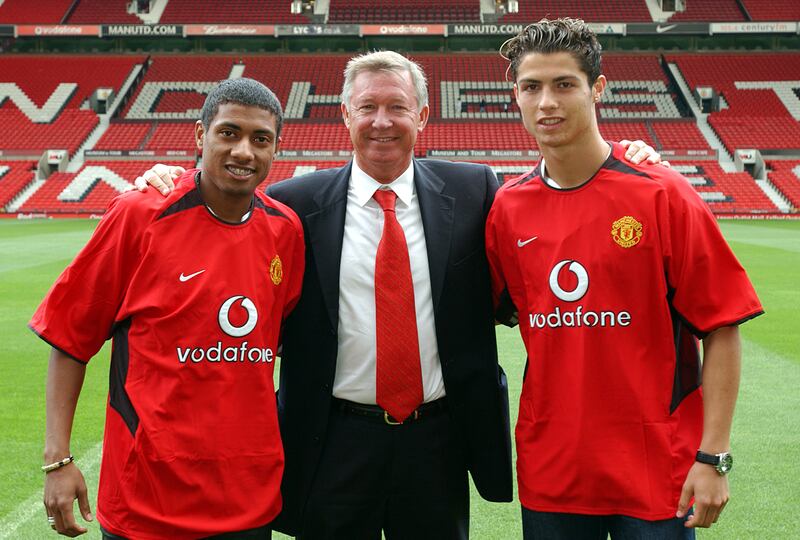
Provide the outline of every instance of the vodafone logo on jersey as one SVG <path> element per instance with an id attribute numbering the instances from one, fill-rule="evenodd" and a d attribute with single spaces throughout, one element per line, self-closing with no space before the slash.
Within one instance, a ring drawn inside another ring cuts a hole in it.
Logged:
<path id="1" fill-rule="evenodd" d="M 258 320 L 258 313 L 253 301 L 246 297 L 240 295 L 231 297 L 225 301 L 219 311 L 218 318 L 218 322 L 221 329 L 228 335 L 234 337 L 243 337 L 250 333 L 255 327 Z M 230 312 L 232 308 L 237 301 L 238 301 L 247 314 L 247 320 L 239 326 L 232 324 L 230 320 Z"/>
<path id="2" fill-rule="evenodd" d="M 577 301 L 583 297 L 588 290 L 589 282 L 588 274 L 586 270 L 579 262 L 571 260 L 565 260 L 556 264 L 553 268 L 549 276 L 549 285 L 554 295 L 561 300 L 571 302 Z M 577 279 L 577 284 L 569 291 L 565 291 L 559 283 L 559 276 L 562 270 L 566 265 L 568 269 Z"/>
<path id="3" fill-rule="evenodd" d="M 214 363 L 271 363 L 274 359 L 274 353 L 271 348 L 252 346 L 247 341 L 243 341 L 237 346 L 229 346 L 223 347 L 221 340 L 207 347 L 177 347 L 177 354 L 179 362 L 183 364 L 197 364 L 205 362 Z M 230 297 L 223 302 L 217 314 L 217 322 L 221 330 L 227 335 L 234 338 L 243 338 L 250 334 L 255 328 L 259 320 L 258 310 L 253 300 L 243 295 L 236 295 Z"/>
<path id="4" fill-rule="evenodd" d="M 529 324 L 532 329 L 550 329 L 592 327 L 628 327 L 631 323 L 631 314 L 626 311 L 600 310 L 590 309 L 583 305 L 570 306 L 556 306 L 550 313 L 529 313 Z M 588 272 L 582 264 L 576 260 L 566 259 L 555 264 L 549 274 L 548 281 L 551 292 L 558 300 L 572 304 L 584 298 L 589 288 L 590 281 Z"/>

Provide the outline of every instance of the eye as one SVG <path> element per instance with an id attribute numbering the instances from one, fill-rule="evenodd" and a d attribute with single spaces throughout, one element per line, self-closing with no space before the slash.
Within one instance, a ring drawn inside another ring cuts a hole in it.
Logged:
<path id="1" fill-rule="evenodd" d="M 220 135 L 224 137 L 233 137 L 235 134 L 232 130 L 228 129 L 224 129 L 220 131 Z"/>
<path id="2" fill-rule="evenodd" d="M 258 136 L 254 138 L 254 142 L 258 144 L 271 144 L 271 140 L 269 137 L 265 136 Z"/>
<path id="3" fill-rule="evenodd" d="M 528 84 L 524 84 L 522 88 L 524 92 L 533 92 L 539 89 L 539 85 L 534 83 L 530 83 Z"/>
<path id="4" fill-rule="evenodd" d="M 574 85 L 570 82 L 566 81 L 562 81 L 558 83 L 558 88 L 569 88 L 573 86 Z"/>

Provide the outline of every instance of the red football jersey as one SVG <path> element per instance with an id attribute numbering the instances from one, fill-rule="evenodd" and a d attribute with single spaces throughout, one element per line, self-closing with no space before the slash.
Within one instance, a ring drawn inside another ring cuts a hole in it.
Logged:
<path id="1" fill-rule="evenodd" d="M 281 511 L 280 485 L 284 460 L 277 418 L 273 371 L 281 324 L 298 299 L 304 267 L 303 230 L 298 218 L 288 207 L 258 193 L 248 220 L 234 225 L 215 218 L 204 205 L 191 170 L 166 199 L 153 190 L 145 194 L 127 193 L 115 198 L 88 243 L 61 275 L 30 321 L 31 328 L 47 342 L 82 362 L 88 362 L 108 338 L 113 338 L 110 383 L 97 509 L 98 520 L 108 532 L 128 538 L 191 538 L 264 526 Z"/>
<path id="2" fill-rule="evenodd" d="M 539 511 L 602 515 L 621 514 L 652 521 L 675 516 L 683 482 L 692 463 L 702 435 L 702 397 L 700 389 L 700 362 L 696 338 L 723 326 L 738 324 L 763 312 L 746 274 L 721 235 L 713 215 L 688 182 L 676 172 L 659 166 L 629 164 L 623 160 L 624 148 L 614 144 L 612 154 L 589 181 L 573 190 L 549 187 L 540 176 L 540 167 L 506 184 L 499 191 L 487 221 L 486 241 L 498 314 L 517 308 L 520 330 L 528 355 L 516 432 L 519 496 L 524 507 Z"/>

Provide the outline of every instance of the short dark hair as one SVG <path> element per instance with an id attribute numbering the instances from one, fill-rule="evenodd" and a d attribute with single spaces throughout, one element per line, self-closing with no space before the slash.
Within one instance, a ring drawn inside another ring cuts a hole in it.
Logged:
<path id="1" fill-rule="evenodd" d="M 560 52 L 569 52 L 577 61 L 582 71 L 586 74 L 590 85 L 594 83 L 601 74 L 601 55 L 602 47 L 598 40 L 596 35 L 582 19 L 562 18 L 551 20 L 544 18 L 538 22 L 529 25 L 522 30 L 514 37 L 505 42 L 500 49 L 500 53 L 509 63 L 509 69 L 513 77 L 513 81 L 516 82 L 519 66 L 526 54 L 534 52 L 546 54 Z"/>
<path id="2" fill-rule="evenodd" d="M 225 79 L 209 92 L 201 111 L 201 122 L 206 131 L 218 112 L 220 106 L 227 103 L 234 103 L 249 106 L 255 106 L 270 112 L 275 116 L 276 124 L 276 137 L 280 135 L 283 121 L 283 113 L 281 105 L 275 94 L 263 84 L 250 78 Z"/>

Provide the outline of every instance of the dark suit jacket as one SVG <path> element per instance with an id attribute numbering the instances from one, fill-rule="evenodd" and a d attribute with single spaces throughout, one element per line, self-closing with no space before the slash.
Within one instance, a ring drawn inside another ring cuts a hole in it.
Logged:
<path id="1" fill-rule="evenodd" d="M 463 442 L 465 461 L 480 495 L 489 501 L 512 501 L 512 469 L 507 387 L 504 374 L 498 366 L 488 265 L 484 250 L 484 222 L 497 189 L 497 180 L 488 166 L 430 160 L 414 160 L 414 178 L 426 240 L 435 317 L 436 336 L 450 416 Z M 272 185 L 267 190 L 268 195 L 292 208 L 303 222 L 306 244 L 306 269 L 300 301 L 284 324 L 278 407 L 286 459 L 283 487 L 284 509 L 274 528 L 296 535 L 319 460 L 327 429 L 337 354 L 339 275 L 347 194 L 351 165 L 340 168 L 323 170 Z"/>

